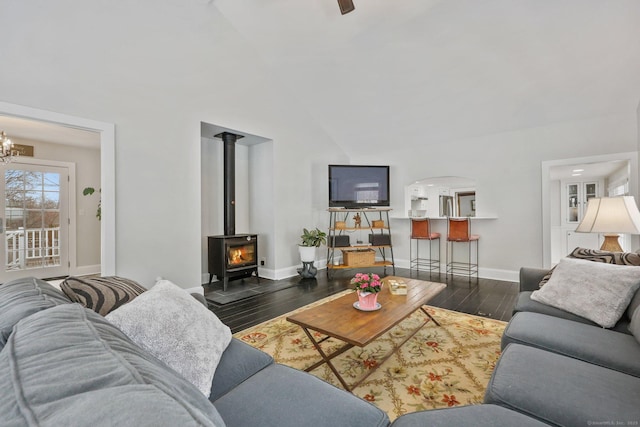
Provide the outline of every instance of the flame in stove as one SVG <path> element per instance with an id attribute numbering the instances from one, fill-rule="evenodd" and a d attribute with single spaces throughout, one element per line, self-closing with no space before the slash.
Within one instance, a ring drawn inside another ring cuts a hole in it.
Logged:
<path id="1" fill-rule="evenodd" d="M 229 264 L 233 265 L 240 264 L 246 261 L 244 252 L 243 248 L 237 248 L 235 249 L 231 249 L 229 252 Z"/>

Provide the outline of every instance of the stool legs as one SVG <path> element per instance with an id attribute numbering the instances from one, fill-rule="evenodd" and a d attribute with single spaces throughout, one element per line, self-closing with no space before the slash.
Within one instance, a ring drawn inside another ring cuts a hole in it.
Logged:
<path id="1" fill-rule="evenodd" d="M 415 266 L 416 272 L 420 271 L 420 267 L 425 267 L 425 271 L 429 271 L 431 277 L 432 272 L 437 270 L 440 275 L 440 238 L 435 239 L 410 239 L 410 270 L 412 270 Z M 420 240 L 427 240 L 429 247 L 429 258 L 420 258 L 419 251 Z M 434 241 L 437 241 L 438 255 L 437 259 L 433 259 L 433 248 L 432 248 Z M 416 247 L 414 259 L 412 249 L 413 247 L 413 240 L 415 240 Z"/>
<path id="2" fill-rule="evenodd" d="M 479 278 L 478 274 L 479 242 L 478 238 L 477 240 L 457 241 L 447 241 L 446 266 L 446 274 L 451 276 L 455 273 L 465 274 L 468 275 L 469 283 L 471 282 L 471 276 L 476 275 L 476 282 Z M 454 243 L 467 243 L 468 249 L 467 259 L 466 262 L 458 261 L 454 260 Z M 472 242 L 475 242 L 476 246 L 476 255 L 475 264 L 472 260 Z"/>

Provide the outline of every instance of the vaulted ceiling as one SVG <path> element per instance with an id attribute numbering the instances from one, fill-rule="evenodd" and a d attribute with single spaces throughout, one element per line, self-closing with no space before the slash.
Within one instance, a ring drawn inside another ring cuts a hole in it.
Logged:
<path id="1" fill-rule="evenodd" d="M 335 0 L 216 0 L 212 3 L 272 70 L 272 78 L 309 113 L 328 134 L 350 154 L 385 146 L 399 138 L 416 143 L 440 142 L 611 114 L 636 112 L 640 98 L 640 0 L 355 0 L 356 11 L 342 16 Z"/>

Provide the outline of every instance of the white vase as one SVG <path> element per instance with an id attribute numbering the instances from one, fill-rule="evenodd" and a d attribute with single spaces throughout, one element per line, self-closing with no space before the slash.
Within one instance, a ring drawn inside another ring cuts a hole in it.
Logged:
<path id="1" fill-rule="evenodd" d="M 298 245 L 300 256 L 302 262 L 311 262 L 315 261 L 316 247 L 314 246 L 311 247 Z"/>

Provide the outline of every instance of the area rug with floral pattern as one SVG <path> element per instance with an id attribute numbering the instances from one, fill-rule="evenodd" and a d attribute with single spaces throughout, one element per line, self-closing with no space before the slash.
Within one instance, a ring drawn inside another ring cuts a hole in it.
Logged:
<path id="1" fill-rule="evenodd" d="M 371 402 L 386 412 L 392 420 L 403 414 L 423 410 L 481 403 L 489 380 L 500 354 L 500 340 L 507 323 L 499 321 L 438 308 L 425 306 L 428 312 L 439 322 L 441 327 L 429 321 L 423 326 L 426 316 L 420 309 L 364 348 L 354 347 L 331 361 L 349 385 L 357 383 L 369 370 L 374 370 L 364 381 L 351 391 L 356 395 Z M 300 327 L 286 321 L 287 314 L 234 334 L 236 338 L 271 355 L 279 363 L 303 370 L 322 359 Z M 323 364 L 310 373 L 340 388 L 339 382 L 327 365 Z M 331 352 L 344 344 L 338 340 L 330 337 L 322 343 L 323 352 Z M 352 291 L 345 291 L 296 310 L 295 312 L 317 305 Z M 324 338 L 322 334 L 316 332 L 316 339 Z M 401 345 L 407 336 L 412 334 L 411 338 Z M 379 364 L 392 351 L 391 357 Z"/>

